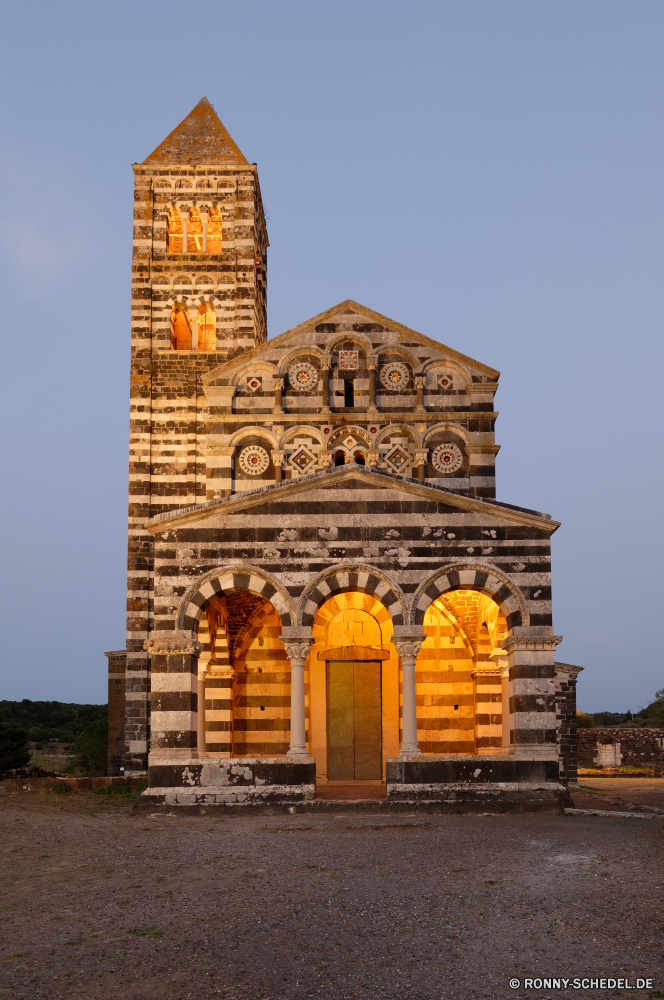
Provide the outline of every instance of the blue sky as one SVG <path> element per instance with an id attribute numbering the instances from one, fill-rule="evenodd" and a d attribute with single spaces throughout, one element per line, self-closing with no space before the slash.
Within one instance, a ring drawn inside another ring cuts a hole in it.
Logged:
<path id="1" fill-rule="evenodd" d="M 553 540 L 554 624 L 564 637 L 557 658 L 586 667 L 579 681 L 579 706 L 587 711 L 637 709 L 663 686 L 660 597 L 662 461 L 659 426 L 662 358 L 664 7 L 660 2 L 597 2 L 417 2 L 204 2 L 28 3 L 5 5 L 0 46 L 0 183 L 0 283 L 4 369 L 2 392 L 2 697 L 105 702 L 105 651 L 124 647 L 132 163 L 143 160 L 205 93 L 247 158 L 257 162 L 269 223 L 269 335 L 274 335 L 349 297 L 499 369 L 498 497 L 508 502 L 546 511 L 563 523 Z"/>

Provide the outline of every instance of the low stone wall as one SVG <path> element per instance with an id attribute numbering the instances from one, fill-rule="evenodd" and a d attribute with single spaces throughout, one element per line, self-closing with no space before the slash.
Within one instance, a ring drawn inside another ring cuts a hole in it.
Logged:
<path id="1" fill-rule="evenodd" d="M 570 803 L 568 792 L 560 780 L 560 769 L 558 760 L 534 760 L 512 759 L 503 756 L 492 758 L 471 756 L 463 758 L 415 758 L 408 760 L 388 758 L 386 767 L 387 799 L 397 801 L 438 800 L 447 804 L 453 812 L 455 807 L 467 811 L 555 811 Z"/>
<path id="2" fill-rule="evenodd" d="M 660 766 L 664 765 L 664 729 L 632 727 L 604 727 L 587 729 L 579 728 L 577 732 L 578 752 L 578 767 L 589 768 L 598 766 L 598 746 L 620 743 L 620 765 L 647 765 Z"/>
<path id="3" fill-rule="evenodd" d="M 52 791 L 83 792 L 98 791 L 111 786 L 124 787 L 128 785 L 131 792 L 136 793 L 146 782 L 145 777 L 133 777 L 125 779 L 121 777 L 73 778 L 48 777 L 9 778 L 4 782 L 6 793 L 26 792 L 36 794 L 41 794 Z"/>
<path id="4" fill-rule="evenodd" d="M 164 756 L 150 762 L 148 770 L 148 787 L 140 797 L 140 811 L 162 805 L 179 808 L 231 804 L 285 804 L 301 802 L 315 797 L 315 761 L 312 757 L 296 761 L 283 758 L 242 758 L 171 760 Z"/>

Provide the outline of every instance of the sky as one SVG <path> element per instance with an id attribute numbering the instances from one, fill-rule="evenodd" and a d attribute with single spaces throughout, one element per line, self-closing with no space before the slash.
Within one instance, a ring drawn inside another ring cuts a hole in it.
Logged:
<path id="1" fill-rule="evenodd" d="M 563 523 L 553 537 L 553 597 L 559 661 L 582 665 L 577 702 L 583 711 L 637 711 L 664 685 L 661 638 L 662 464 L 659 424 L 662 373 L 664 110 L 664 5 L 659 2 L 476 0 L 376 0 L 212 2 L 24 2 L 4 5 L 0 55 L 0 291 L 3 321 L 1 547 L 2 555 L 0 698 L 105 703 L 107 650 L 124 649 L 132 196 L 132 163 L 142 161 L 205 94 L 249 161 L 257 163 L 269 229 L 268 336 L 272 337 L 348 297 L 500 370 L 497 476 L 499 500 L 547 512 Z"/>

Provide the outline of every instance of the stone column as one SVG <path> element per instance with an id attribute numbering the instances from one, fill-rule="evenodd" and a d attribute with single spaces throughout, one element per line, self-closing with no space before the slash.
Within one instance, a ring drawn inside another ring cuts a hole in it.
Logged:
<path id="1" fill-rule="evenodd" d="M 197 756 L 198 704 L 198 659 L 202 645 L 193 638 L 147 638 L 143 645 L 151 660 L 151 740 L 150 753 L 168 751 L 169 757 L 174 753 L 187 757 Z"/>
<path id="2" fill-rule="evenodd" d="M 415 384 L 417 396 L 416 401 L 416 407 L 419 411 L 424 409 L 424 390 L 426 382 L 426 376 L 415 376 Z"/>
<path id="3" fill-rule="evenodd" d="M 290 745 L 287 757 L 292 758 L 309 757 L 306 742 L 305 696 L 305 662 L 313 637 L 303 635 L 296 638 L 290 638 L 282 635 L 282 641 L 291 665 L 291 700 L 290 727 Z M 310 632 L 309 628 L 296 631 Z"/>
<path id="4" fill-rule="evenodd" d="M 400 658 L 402 670 L 402 738 L 399 753 L 399 758 L 405 758 L 422 755 L 417 745 L 417 716 L 415 666 L 417 656 L 423 641 L 426 637 L 422 626 L 409 626 L 395 626 L 391 641 L 395 646 Z"/>
<path id="5" fill-rule="evenodd" d="M 330 413 L 330 399 L 329 380 L 331 365 L 331 357 L 322 358 L 321 365 L 321 377 L 322 399 L 322 412 L 326 413 Z"/>
<path id="6" fill-rule="evenodd" d="M 273 450 L 271 453 L 272 460 L 275 467 L 275 483 L 281 483 L 282 481 L 283 464 L 285 459 L 285 451 L 281 451 Z"/>
<path id="7" fill-rule="evenodd" d="M 475 717 L 475 748 L 477 754 L 500 752 L 502 743 L 502 730 L 498 728 L 499 709 L 501 698 L 501 677 L 499 668 L 491 663 L 483 662 L 476 665 L 471 672 L 474 683 Z"/>
<path id="8" fill-rule="evenodd" d="M 273 380 L 274 392 L 274 412 L 279 413 L 283 412 L 283 400 L 284 378 L 276 378 Z"/>
<path id="9" fill-rule="evenodd" d="M 509 674 L 509 709 L 510 755 L 523 758 L 553 759 L 558 757 L 556 738 L 555 672 L 554 662 L 556 646 L 563 637 L 553 635 L 553 629 L 548 626 L 530 627 L 516 626 L 501 644 L 508 656 Z"/>
<path id="10" fill-rule="evenodd" d="M 508 752 L 510 744 L 510 724 L 509 701 L 509 664 L 506 652 L 502 648 L 498 647 L 493 649 L 490 655 L 490 659 L 500 671 L 501 683 L 501 697 L 502 731 L 501 752 Z"/>
<path id="11" fill-rule="evenodd" d="M 418 469 L 418 480 L 423 481 L 425 480 L 426 466 L 428 458 L 428 449 L 418 450 L 415 451 L 415 459 Z"/>
<path id="12" fill-rule="evenodd" d="M 373 358 L 366 359 L 369 373 L 369 403 L 368 407 L 369 411 L 377 411 L 376 398 L 376 381 L 377 359 Z"/>

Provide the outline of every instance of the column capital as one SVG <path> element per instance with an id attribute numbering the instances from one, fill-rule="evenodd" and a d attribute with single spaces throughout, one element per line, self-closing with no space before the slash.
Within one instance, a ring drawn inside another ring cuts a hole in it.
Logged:
<path id="1" fill-rule="evenodd" d="M 199 656 L 202 649 L 201 643 L 197 640 L 191 638 L 179 637 L 159 637 L 144 640 L 144 650 L 150 655 L 192 655 Z"/>
<path id="2" fill-rule="evenodd" d="M 370 371 L 373 370 L 375 371 L 378 365 L 378 359 L 375 357 L 367 357 L 367 367 Z"/>
<path id="3" fill-rule="evenodd" d="M 321 469 L 326 469 L 330 467 L 332 463 L 333 457 L 333 452 L 326 449 L 322 449 L 318 454 L 318 459 L 319 465 Z"/>
<path id="4" fill-rule="evenodd" d="M 304 661 L 308 655 L 309 649 L 314 640 L 312 639 L 299 639 L 297 640 L 281 638 L 288 657 L 292 660 L 300 660 Z"/>
<path id="5" fill-rule="evenodd" d="M 380 450 L 371 450 L 367 451 L 366 462 L 368 467 L 373 468 L 377 467 L 379 463 L 380 459 Z"/>
<path id="6" fill-rule="evenodd" d="M 279 450 L 272 450 L 271 455 L 274 466 L 282 466 L 284 462 L 285 458 L 285 451 Z"/>
<path id="7" fill-rule="evenodd" d="M 414 453 L 415 461 L 416 464 L 426 464 L 428 457 L 428 449 L 416 449 Z"/>
<path id="8" fill-rule="evenodd" d="M 402 658 L 411 657 L 416 658 L 424 640 L 423 638 L 418 639 L 398 638 L 392 637 L 391 641 L 395 646 L 400 657 Z"/>

